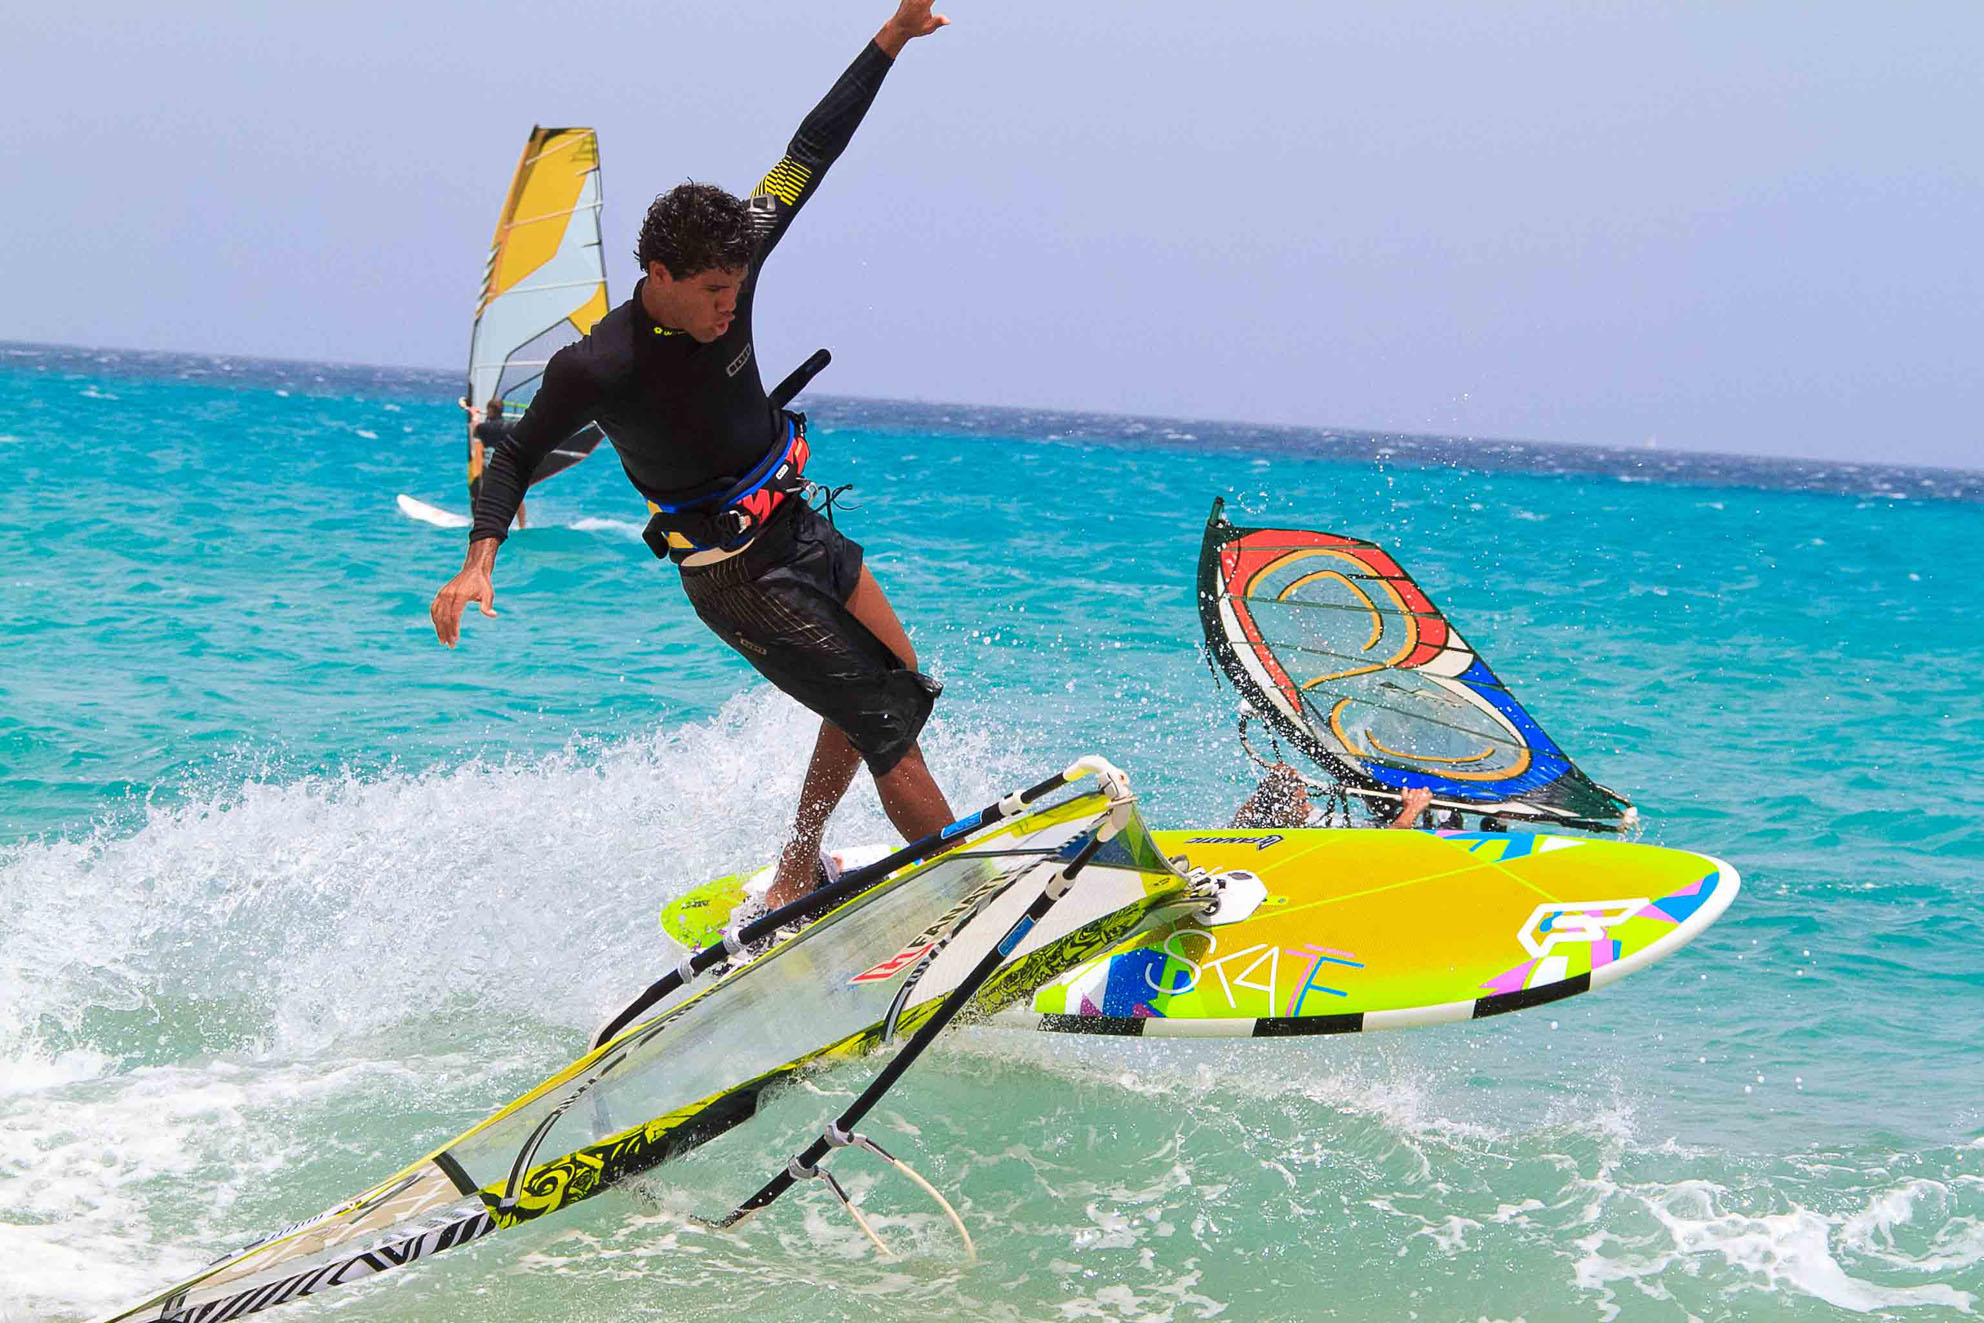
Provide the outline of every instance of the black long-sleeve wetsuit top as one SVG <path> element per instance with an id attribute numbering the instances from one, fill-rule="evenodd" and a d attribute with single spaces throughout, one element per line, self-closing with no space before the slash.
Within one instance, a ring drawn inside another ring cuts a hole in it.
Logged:
<path id="1" fill-rule="evenodd" d="M 856 130 L 893 62 L 872 40 L 799 127 L 784 156 L 752 193 L 749 203 L 760 237 L 728 331 L 710 344 L 659 326 L 643 312 L 638 283 L 632 298 L 607 313 L 587 336 L 552 355 L 536 396 L 512 432 L 496 440 L 485 467 L 474 509 L 470 541 L 505 537 L 533 472 L 552 450 L 589 421 L 603 427 L 634 487 L 651 500 L 678 505 L 725 490 L 761 459 L 780 434 L 780 421 L 763 388 L 753 348 L 751 312 L 762 264 Z"/>

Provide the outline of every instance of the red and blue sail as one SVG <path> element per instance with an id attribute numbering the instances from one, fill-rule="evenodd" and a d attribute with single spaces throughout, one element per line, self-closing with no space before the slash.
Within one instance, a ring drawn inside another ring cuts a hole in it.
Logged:
<path id="1" fill-rule="evenodd" d="M 1217 501 L 1205 532 L 1199 568 L 1200 614 L 1211 653 L 1250 705 L 1285 738 L 1351 789 L 1383 794 L 1424 787 L 1440 804 L 1475 812 L 1602 830 L 1620 830 L 1633 820 L 1629 802 L 1586 777 L 1515 698 L 1410 575 L 1380 546 L 1366 540 L 1314 530 L 1239 527 L 1227 522 Z"/>

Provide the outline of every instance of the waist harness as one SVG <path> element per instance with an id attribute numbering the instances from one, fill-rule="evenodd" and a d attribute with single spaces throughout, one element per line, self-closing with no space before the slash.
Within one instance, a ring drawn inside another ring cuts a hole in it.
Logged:
<path id="1" fill-rule="evenodd" d="M 658 558 L 670 559 L 671 533 L 687 542 L 691 551 L 714 549 L 732 550 L 747 542 L 788 496 L 797 496 L 808 485 L 803 473 L 809 456 L 804 415 L 783 412 L 783 436 L 752 469 L 727 488 L 693 500 L 670 504 L 650 499 L 651 516 L 642 537 Z"/>
<path id="2" fill-rule="evenodd" d="M 690 551 L 737 549 L 750 539 L 787 497 L 799 495 L 809 485 L 803 474 L 809 455 L 805 415 L 788 411 L 785 407 L 831 359 L 830 352 L 821 348 L 770 391 L 769 402 L 782 419 L 782 436 L 753 468 L 726 488 L 673 505 L 649 498 L 651 517 L 642 538 L 659 559 L 671 559 L 671 533 L 686 542 Z"/>

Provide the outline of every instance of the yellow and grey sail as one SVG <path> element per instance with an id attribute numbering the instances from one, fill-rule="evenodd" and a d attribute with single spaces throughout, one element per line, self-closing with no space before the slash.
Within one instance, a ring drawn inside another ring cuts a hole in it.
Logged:
<path id="1" fill-rule="evenodd" d="M 891 874 L 798 934 L 700 991 L 688 987 L 656 1005 L 652 1017 L 625 1030 L 468 1131 L 374 1187 L 316 1216 L 263 1237 L 104 1323 L 218 1323 L 361 1280 L 554 1212 L 699 1145 L 752 1116 L 762 1096 L 811 1064 L 863 1054 L 923 1023 L 1024 910 L 1041 883 L 1108 820 L 1124 824 L 1082 875 L 1082 886 L 1010 947 L 998 946 L 1006 962 L 979 994 L 989 1008 L 1013 999 L 1127 936 L 1154 910 L 1180 898 L 1188 881 L 1166 861 L 1118 783 L 1027 812 L 991 830 L 947 832 L 951 852 Z M 748 1185 L 711 1192 L 728 1206 L 748 1192 Z"/>
<path id="2" fill-rule="evenodd" d="M 553 352 L 587 334 L 609 307 L 600 222 L 602 195 L 597 135 L 590 127 L 536 128 L 528 139 L 506 195 L 488 255 L 471 338 L 467 400 L 479 410 L 499 399 L 511 418 L 528 406 Z M 537 482 L 583 457 L 599 439 L 595 428 L 580 446 L 565 446 L 533 476 Z M 469 480 L 472 494 L 480 474 L 479 450 L 471 443 Z"/>

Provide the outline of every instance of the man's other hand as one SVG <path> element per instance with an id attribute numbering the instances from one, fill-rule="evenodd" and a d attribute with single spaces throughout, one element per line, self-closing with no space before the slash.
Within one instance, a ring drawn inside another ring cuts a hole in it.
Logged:
<path id="1" fill-rule="evenodd" d="M 492 568 L 496 543 L 495 539 L 485 539 L 473 544 L 463 569 L 438 592 L 429 610 L 439 641 L 452 649 L 459 641 L 461 618 L 470 602 L 477 603 L 483 615 L 494 619 Z"/>
<path id="2" fill-rule="evenodd" d="M 1404 790 L 1401 797 L 1402 810 L 1390 826 L 1395 829 L 1412 830 L 1433 801 L 1432 791 L 1419 787 Z"/>

